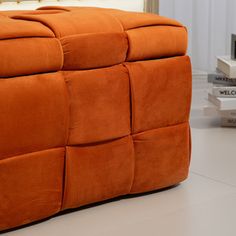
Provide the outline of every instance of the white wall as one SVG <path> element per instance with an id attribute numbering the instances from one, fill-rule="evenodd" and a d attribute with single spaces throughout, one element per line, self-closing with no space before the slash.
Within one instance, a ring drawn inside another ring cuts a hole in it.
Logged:
<path id="1" fill-rule="evenodd" d="M 41 6 L 51 5 L 74 6 L 94 6 L 110 8 L 114 8 L 132 11 L 143 11 L 143 0 L 59 0 L 61 1 L 53 0 L 41 0 L 39 3 L 38 1 L 20 0 L 20 3 L 17 3 L 16 0 L 9 0 L 12 2 L 6 2 L 0 3 L 0 10 L 8 10 L 35 9 Z M 8 0 L 3 0 L 6 1 Z"/>
<path id="2" fill-rule="evenodd" d="M 216 57 L 218 55 L 223 55 L 230 54 L 230 45 L 231 33 L 236 33 L 236 0 L 160 0 L 160 15 L 164 15 L 178 20 L 187 26 L 189 33 L 189 49 L 188 51 L 192 59 L 193 67 L 196 69 L 207 71 L 211 71 L 215 69 Z"/>

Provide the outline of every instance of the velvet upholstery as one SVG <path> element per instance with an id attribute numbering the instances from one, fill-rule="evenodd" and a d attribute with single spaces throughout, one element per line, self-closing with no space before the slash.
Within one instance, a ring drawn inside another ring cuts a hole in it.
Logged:
<path id="1" fill-rule="evenodd" d="M 2 160 L 0 164 L 0 196 L 1 200 L 0 209 L 0 230 L 6 229 L 20 225 L 29 223 L 33 221 L 45 218 L 60 211 L 62 198 L 62 177 L 64 169 L 64 160 L 65 148 L 55 148 L 57 149 L 52 149 L 16 156 Z"/>
<path id="2" fill-rule="evenodd" d="M 190 62 L 188 56 L 184 56 L 180 57 L 177 57 L 159 60 L 145 61 L 134 62 L 124 64 L 128 67 L 131 82 L 132 106 L 132 129 L 133 133 L 141 132 L 147 130 L 173 125 L 186 122 L 189 118 L 191 93 L 191 71 Z"/>
<path id="3" fill-rule="evenodd" d="M 49 217 L 61 211 L 128 194 L 144 193 L 174 185 L 186 179 L 188 175 L 191 147 L 189 120 L 191 97 L 191 62 L 186 54 L 187 46 L 187 30 L 179 22 L 157 15 L 91 7 L 59 7 L 47 6 L 34 11 L 8 11 L 0 12 L 0 192 L 0 231 L 23 225 Z"/>
<path id="4" fill-rule="evenodd" d="M 67 156 L 66 163 L 64 201 L 63 208 L 72 208 L 104 200 L 121 195 L 128 194 L 130 191 L 132 185 L 134 173 L 134 150 L 132 136 L 128 136 L 123 138 L 105 143 L 88 146 L 71 147 L 67 147 Z"/>
<path id="5" fill-rule="evenodd" d="M 3 96 L 0 100 L 0 125 L 1 129 L 0 142 L 0 160 L 7 157 L 57 147 L 62 147 L 66 145 L 67 137 L 68 115 L 69 111 L 68 104 L 68 98 L 65 96 L 66 90 L 64 79 L 58 71 L 57 73 L 42 74 L 4 79 L 0 79 L 0 96 Z"/>
<path id="6" fill-rule="evenodd" d="M 57 71 L 61 69 L 63 64 L 63 60 L 62 49 L 58 39 L 52 38 L 22 38 L 14 40 L 10 39 L 6 40 L 0 40 L 1 62 L 0 73 L 0 77 L 9 77 L 42 73 Z"/>
<path id="7" fill-rule="evenodd" d="M 182 181 L 186 178 L 188 170 L 189 162 L 190 151 L 189 144 L 189 127 L 188 122 L 176 125 L 152 130 L 133 135 L 135 155 L 135 175 L 133 185 L 131 191 L 133 193 L 139 193 L 145 191 L 149 191 L 166 187 L 173 185 Z"/>
<path id="8" fill-rule="evenodd" d="M 54 33 L 48 28 L 40 23 L 28 21 L 20 21 L 12 19 L 8 17 L 5 17 L 0 19 L 0 30 L 1 28 L 0 35 L 0 39 L 22 38 L 25 37 L 53 37 Z"/>
<path id="9" fill-rule="evenodd" d="M 104 67 L 115 65 L 125 61 L 128 49 L 128 41 L 125 33 L 91 33 L 90 34 L 76 35 L 69 36 L 61 38 L 61 42 L 64 54 L 64 63 L 63 70 L 71 70 L 86 69 Z"/>
<path id="10" fill-rule="evenodd" d="M 130 110 L 129 77 L 126 69 L 121 64 L 116 66 L 107 68 L 84 71 L 67 71 L 63 73 L 67 84 L 70 101 L 70 122 L 68 142 L 69 145 L 73 145 L 97 142 L 110 140 L 128 135 L 131 133 L 130 124 Z M 93 114 L 95 110 L 97 114 Z"/>
<path id="11" fill-rule="evenodd" d="M 154 59 L 162 57 L 169 57 L 181 55 L 184 55 L 186 52 L 187 36 L 185 28 L 181 27 L 165 26 L 161 26 L 157 27 L 153 26 L 148 26 L 150 27 L 145 27 L 129 30 L 127 32 L 128 37 L 129 41 L 129 51 L 127 59 L 129 61 L 141 60 L 146 59 Z M 147 45 L 144 47 L 140 47 L 140 45 Z"/>

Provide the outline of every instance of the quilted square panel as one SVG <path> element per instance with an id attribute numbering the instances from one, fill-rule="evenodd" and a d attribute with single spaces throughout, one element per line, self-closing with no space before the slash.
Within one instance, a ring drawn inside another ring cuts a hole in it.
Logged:
<path id="1" fill-rule="evenodd" d="M 130 193 L 139 193 L 164 188 L 180 182 L 187 178 L 190 159 L 190 150 L 189 127 L 189 123 L 184 123 L 178 125 L 147 131 L 133 136 L 134 141 L 135 159 L 135 169 L 134 182 Z"/>
<path id="2" fill-rule="evenodd" d="M 64 72 L 65 77 L 69 92 L 70 108 L 70 123 L 68 145 L 74 145 L 109 140 L 122 137 L 130 134 L 130 91 L 128 74 L 126 68 L 121 65 L 102 69 L 83 71 L 74 71 Z"/>
<path id="3" fill-rule="evenodd" d="M 0 64 L 1 62 L 0 71 L 0 77 L 8 77 L 28 75 L 39 73 L 45 73 L 50 72 L 57 71 L 61 69 L 63 65 L 63 55 L 61 46 L 59 40 L 55 38 L 51 38 L 29 37 L 30 38 L 8 39 L 4 40 L 0 40 Z"/>
<path id="4" fill-rule="evenodd" d="M 12 157 L 4 160 L 0 160 L 0 228 L 1 230 L 14 227 L 25 224 L 48 217 L 60 211 L 61 207 L 64 163 L 65 148 L 57 148 Z"/>
<path id="5" fill-rule="evenodd" d="M 0 92 L 2 99 L 0 99 L 0 160 L 11 156 L 18 155 L 50 148 L 60 147 L 66 144 L 68 124 L 68 114 L 69 110 L 68 106 L 66 85 L 64 79 L 60 73 L 51 73 L 47 74 L 41 74 L 29 76 L 25 76 L 8 79 L 0 79 Z"/>
<path id="6" fill-rule="evenodd" d="M 158 25 L 160 26 L 155 26 L 141 27 L 136 29 L 128 30 L 127 33 L 129 41 L 129 50 L 128 54 L 127 61 L 134 61 L 148 59 L 153 59 L 166 57 L 179 56 L 185 55 L 187 49 L 186 44 L 187 46 L 187 32 L 184 27 L 174 26 Z M 145 44 L 145 47 L 141 46 Z"/>
<path id="7" fill-rule="evenodd" d="M 191 70 L 190 61 L 188 56 L 181 56 L 172 58 L 147 61 L 134 62 L 125 64 L 129 71 L 131 83 L 132 111 L 132 129 L 133 133 L 143 132 L 144 131 L 172 125 L 188 121 L 191 101 Z"/>
<path id="8" fill-rule="evenodd" d="M 121 195 L 128 194 L 132 185 L 134 166 L 134 159 L 133 142 L 131 136 L 126 137 L 113 141 L 100 144 L 78 147 L 67 147 L 66 156 L 65 191 L 63 209 L 71 208 L 89 204 L 94 202 L 101 201 Z"/>
<path id="9" fill-rule="evenodd" d="M 120 33 L 100 33 L 80 34 L 64 37 L 60 39 L 62 46 L 64 54 L 64 63 L 63 70 L 74 70 L 85 69 L 98 68 L 110 66 L 118 64 L 125 61 L 128 49 L 128 42 L 126 34 L 124 32 Z"/>

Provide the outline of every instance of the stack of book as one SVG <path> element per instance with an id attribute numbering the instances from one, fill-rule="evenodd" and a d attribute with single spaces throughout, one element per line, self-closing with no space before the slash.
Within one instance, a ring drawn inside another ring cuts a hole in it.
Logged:
<path id="1" fill-rule="evenodd" d="M 230 56 L 223 56 L 217 58 L 217 72 L 213 74 L 208 74 L 208 82 L 212 83 L 212 89 L 208 93 L 208 99 L 209 103 L 204 109 L 204 113 L 207 115 L 219 115 L 221 119 L 221 126 L 227 126 L 236 127 L 236 60 L 232 60 Z"/>

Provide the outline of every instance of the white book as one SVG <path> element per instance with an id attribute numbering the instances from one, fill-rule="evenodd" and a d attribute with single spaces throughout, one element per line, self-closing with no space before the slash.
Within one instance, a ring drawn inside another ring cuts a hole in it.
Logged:
<path id="1" fill-rule="evenodd" d="M 236 86 L 236 78 L 229 78 L 223 73 L 218 71 L 214 73 L 209 73 L 208 76 L 208 83 L 212 83 L 215 86 Z"/>
<path id="2" fill-rule="evenodd" d="M 217 107 L 213 104 L 209 102 L 210 104 L 204 106 L 203 109 L 203 114 L 206 116 L 219 116 L 219 111 Z"/>
<path id="3" fill-rule="evenodd" d="M 221 126 L 226 127 L 236 127 L 236 118 L 228 118 L 222 117 L 221 120 Z"/>
<path id="4" fill-rule="evenodd" d="M 214 104 L 216 105 L 219 110 L 236 110 L 236 98 L 225 98 L 217 97 L 213 95 L 210 93 L 208 93 L 208 100 Z"/>
<path id="5" fill-rule="evenodd" d="M 218 69 L 224 73 L 227 77 L 232 78 L 236 78 L 236 60 L 232 60 L 230 56 L 219 56 L 221 57 L 217 57 L 217 69 Z"/>
<path id="6" fill-rule="evenodd" d="M 236 110 L 219 110 L 218 107 L 211 103 L 209 104 L 208 104 L 203 107 L 203 111 L 204 115 L 209 116 L 218 116 L 228 118 L 235 118 L 236 120 Z"/>
<path id="7" fill-rule="evenodd" d="M 212 89 L 212 95 L 216 96 L 217 97 L 233 98 L 235 98 L 236 96 L 236 86 L 227 87 L 215 86 Z"/>

